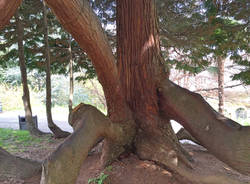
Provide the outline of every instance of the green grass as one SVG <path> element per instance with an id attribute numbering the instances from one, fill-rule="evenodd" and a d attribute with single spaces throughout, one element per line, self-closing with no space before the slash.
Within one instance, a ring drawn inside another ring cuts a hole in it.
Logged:
<path id="1" fill-rule="evenodd" d="M 10 152 L 18 152 L 23 151 L 28 148 L 36 145 L 39 144 L 44 141 L 50 141 L 50 137 L 35 137 L 31 136 L 29 132 L 25 130 L 14 130 L 10 129 L 0 128 L 0 146 Z"/>
<path id="2" fill-rule="evenodd" d="M 101 172 L 99 176 L 95 178 L 91 178 L 88 180 L 88 184 L 103 184 L 103 183 L 107 178 L 109 175 L 105 174 L 102 172 Z"/>
<path id="3" fill-rule="evenodd" d="M 88 179 L 88 184 L 104 184 L 104 180 L 105 182 L 109 176 L 110 175 L 103 173 L 106 172 L 111 172 L 112 168 L 112 166 L 109 166 L 105 168 L 104 172 L 101 172 L 100 175 L 94 178 L 92 178 Z"/>

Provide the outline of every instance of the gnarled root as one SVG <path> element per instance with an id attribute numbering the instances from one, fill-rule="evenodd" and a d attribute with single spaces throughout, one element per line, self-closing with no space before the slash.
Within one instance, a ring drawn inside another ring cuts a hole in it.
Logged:
<path id="1" fill-rule="evenodd" d="M 25 180 L 30 178 L 41 174 L 41 163 L 34 161 L 18 157 L 16 157 L 12 155 L 6 151 L 4 149 L 0 148 L 0 179 L 9 178 L 9 177 L 12 178 Z"/>
<path id="2" fill-rule="evenodd" d="M 241 173 L 249 175 L 250 173 L 250 127 L 244 127 L 229 119 L 220 115 L 215 111 L 212 108 L 200 95 L 189 91 L 176 85 L 168 80 L 162 82 L 162 87 L 158 89 L 159 101 L 160 109 L 162 117 L 171 118 L 178 122 L 203 146 L 212 154 L 225 163 Z"/>
<path id="3" fill-rule="evenodd" d="M 124 128 L 118 124 L 113 123 L 105 116 L 93 106 L 83 104 L 79 104 L 73 111 L 70 117 L 71 124 L 74 128 L 75 132 L 65 140 L 63 144 L 59 146 L 57 150 L 44 162 L 42 175 L 41 184 L 75 184 L 81 166 L 83 162 L 87 156 L 90 149 L 102 138 L 106 138 L 114 142 L 119 142 L 121 146 L 127 143 L 128 140 L 125 139 L 125 135 Z"/>

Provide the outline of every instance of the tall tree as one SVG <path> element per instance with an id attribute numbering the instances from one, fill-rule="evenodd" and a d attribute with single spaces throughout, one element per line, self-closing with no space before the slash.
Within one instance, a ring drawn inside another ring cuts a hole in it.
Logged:
<path id="1" fill-rule="evenodd" d="M 16 32 L 17 30 L 18 46 L 18 52 L 19 62 L 21 74 L 23 89 L 23 98 L 22 96 L 24 106 L 25 116 L 26 121 L 29 132 L 33 135 L 41 135 L 42 133 L 43 132 L 39 131 L 37 127 L 36 127 L 32 117 L 32 111 L 30 101 L 30 97 L 27 79 L 27 75 L 24 52 L 24 48 L 23 44 L 24 38 L 24 28 L 22 24 L 22 21 L 19 16 L 18 11 L 15 15 L 16 25 L 17 27 Z"/>
<path id="2" fill-rule="evenodd" d="M 79 128 L 72 139 L 68 139 L 63 147 L 53 154 L 44 166 L 44 183 L 74 183 L 78 171 L 82 161 L 86 157 L 87 151 L 101 136 L 106 138 L 102 159 L 105 163 L 115 158 L 123 151 L 125 147 L 130 147 L 131 143 L 135 146 L 136 152 L 142 159 L 149 159 L 165 165 L 175 170 L 179 171 L 185 161 L 181 149 L 177 146 L 174 135 L 170 132 L 168 120 L 173 119 L 181 123 L 191 134 L 197 140 L 218 158 L 242 173 L 249 173 L 249 162 L 248 155 L 250 150 L 245 147 L 249 141 L 249 127 L 243 127 L 233 121 L 219 115 L 198 95 L 179 87 L 166 79 L 161 57 L 159 51 L 159 44 L 154 2 L 153 0 L 136 1 L 128 0 L 121 1 L 117 0 L 118 65 L 117 69 L 114 57 L 99 23 L 90 8 L 87 1 L 81 1 L 73 2 L 65 1 L 65 6 L 60 6 L 60 1 L 47 1 L 62 24 L 73 36 L 90 57 L 96 70 L 99 80 L 102 84 L 107 102 L 109 117 L 108 121 L 103 121 L 105 125 L 100 125 L 98 120 L 91 129 L 89 124 L 92 124 L 91 115 L 95 114 L 93 110 L 86 105 L 78 106 L 72 116 L 72 124 Z M 64 178 L 58 178 L 52 170 L 60 171 L 66 173 Z M 69 149 L 77 150 L 81 156 L 77 158 L 74 153 L 67 154 L 67 158 L 65 152 L 69 153 Z M 59 165 L 67 159 L 72 162 L 59 169 Z M 186 171 L 181 169 L 180 174 L 194 180 Z M 81 147 L 75 145 L 82 139 L 88 139 Z M 117 126 L 121 126 L 123 131 L 119 133 Z M 109 120 L 113 122 L 114 126 L 112 129 Z M 84 120 L 79 117 L 85 113 Z M 76 20 L 69 24 L 67 20 Z M 235 143 L 235 136 L 239 137 Z M 232 154 L 225 151 L 231 150 Z M 81 10 L 82 14 L 77 13 Z M 113 134 L 115 131 L 118 135 Z"/>
<path id="3" fill-rule="evenodd" d="M 185 153 L 179 145 L 169 125 L 169 119 L 175 120 L 182 124 L 200 144 L 207 148 L 210 153 L 241 173 L 250 174 L 249 146 L 250 134 L 250 127 L 243 127 L 235 122 L 222 116 L 211 108 L 200 95 L 191 92 L 172 83 L 167 77 L 160 52 L 156 12 L 154 0 L 117 0 L 117 32 L 118 36 L 117 49 L 117 62 L 99 21 L 89 4 L 87 0 L 76 1 L 64 0 L 46 0 L 48 4 L 57 16 L 62 24 L 72 35 L 89 56 L 96 70 L 100 82 L 104 90 L 108 109 L 108 118 L 94 107 L 83 104 L 76 107 L 72 112 L 70 119 L 75 131 L 43 164 L 41 184 L 64 184 L 75 183 L 82 163 L 90 150 L 101 138 L 106 138 L 101 159 L 104 165 L 108 164 L 119 156 L 124 151 L 133 151 L 142 159 L 152 160 L 177 172 L 184 183 L 219 183 L 237 183 L 237 181 L 230 181 L 226 178 L 204 178 L 187 169 L 188 164 Z"/>
<path id="4" fill-rule="evenodd" d="M 72 111 L 73 102 L 74 86 L 74 82 L 73 69 L 73 65 L 72 50 L 72 42 L 71 44 L 72 40 L 70 34 L 68 39 L 69 45 L 69 49 L 68 47 L 69 53 L 69 80 L 70 78 L 69 83 L 70 83 L 69 94 L 69 106 L 68 104 L 69 110 L 69 115 Z"/>
<path id="5" fill-rule="evenodd" d="M 48 37 L 48 32 L 47 13 L 47 8 L 44 1 L 43 2 L 43 11 L 44 35 L 45 49 L 46 67 L 46 109 L 48 126 L 55 136 L 57 138 L 61 138 L 66 137 L 71 134 L 68 132 L 63 131 L 53 122 L 51 110 L 51 71 L 50 64 L 51 66 L 50 55 Z"/>

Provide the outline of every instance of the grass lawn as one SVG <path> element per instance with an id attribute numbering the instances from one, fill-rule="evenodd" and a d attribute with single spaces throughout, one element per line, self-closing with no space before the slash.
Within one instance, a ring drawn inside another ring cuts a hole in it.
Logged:
<path id="1" fill-rule="evenodd" d="M 25 130 L 17 130 L 2 128 L 0 128 L 0 147 L 1 147 L 10 152 L 13 153 L 21 152 L 29 150 L 29 148 L 37 147 L 41 147 L 40 148 L 44 145 L 47 145 L 44 143 L 53 143 L 54 139 L 50 136 L 35 137 L 31 136 L 29 132 Z"/>

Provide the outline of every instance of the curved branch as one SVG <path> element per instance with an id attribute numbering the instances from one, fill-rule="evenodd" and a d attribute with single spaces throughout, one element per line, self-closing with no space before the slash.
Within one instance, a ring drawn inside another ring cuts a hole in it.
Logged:
<path id="1" fill-rule="evenodd" d="M 113 54 L 107 38 L 101 26 L 100 22 L 90 6 L 89 1 L 85 0 L 46 0 L 46 2 L 53 11 L 57 17 L 64 28 L 70 33 L 78 43 L 82 49 L 86 52 L 92 61 L 98 76 L 98 79 L 102 85 L 106 99 L 109 112 L 109 115 L 116 113 L 116 117 L 121 117 L 117 119 L 111 118 L 112 120 L 119 121 L 123 121 L 128 115 L 127 105 L 125 105 L 124 97 L 121 90 L 115 58 Z"/>
<path id="2" fill-rule="evenodd" d="M 22 1 L 23 0 L 1 0 L 0 3 L 0 30 L 4 28 L 9 22 L 10 18 L 13 16 L 17 9 L 20 5 Z"/>
<path id="3" fill-rule="evenodd" d="M 229 119 L 220 115 L 220 114 L 213 110 L 211 106 L 199 95 L 180 87 L 168 80 L 166 80 L 161 83 L 161 87 L 158 92 L 160 98 L 159 103 L 162 116 L 166 116 L 177 121 L 202 145 L 208 149 L 208 151 L 222 161 L 243 174 L 250 174 L 250 127 L 244 127 Z"/>
<path id="4" fill-rule="evenodd" d="M 58 148 L 45 162 L 43 165 L 43 171 L 42 175 L 41 184 L 71 184 L 75 183 L 81 166 L 83 162 L 87 156 L 90 149 L 102 138 L 107 138 L 117 143 L 118 141 L 122 145 L 127 143 L 124 135 L 123 128 L 117 124 L 113 124 L 110 120 L 94 107 L 89 105 L 81 104 L 75 108 L 70 116 L 70 121 L 75 131 L 71 136 L 67 138 L 65 142 L 61 145 Z"/>

